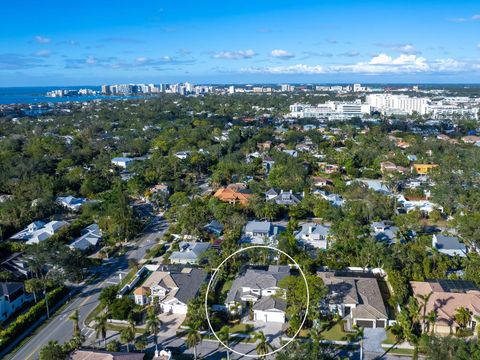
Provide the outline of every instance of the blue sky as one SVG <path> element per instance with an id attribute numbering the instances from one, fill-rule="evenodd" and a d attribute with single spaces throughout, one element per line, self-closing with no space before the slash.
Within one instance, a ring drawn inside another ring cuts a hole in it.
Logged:
<path id="1" fill-rule="evenodd" d="M 23 1 L 5 0 L 2 5 L 2 20 L 0 24 L 0 86 L 79 85 L 126 82 L 142 82 L 165 83 L 181 81 L 202 83 L 320 82 L 405 82 L 424 83 L 447 82 L 480 82 L 480 1 L 438 1 L 308 0 L 248 0 L 204 1 L 143 0 Z"/>

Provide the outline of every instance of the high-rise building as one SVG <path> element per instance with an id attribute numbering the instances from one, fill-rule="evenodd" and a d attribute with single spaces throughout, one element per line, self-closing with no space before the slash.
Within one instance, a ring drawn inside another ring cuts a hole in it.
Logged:
<path id="1" fill-rule="evenodd" d="M 109 85 L 102 85 L 101 90 L 102 94 L 106 95 L 110 95 L 111 94 L 110 87 Z"/>
<path id="2" fill-rule="evenodd" d="M 284 92 L 290 92 L 294 91 L 295 87 L 289 84 L 282 84 L 281 87 L 281 91 Z"/>
<path id="3" fill-rule="evenodd" d="M 428 111 L 429 98 L 410 97 L 406 95 L 378 94 L 371 94 L 366 96 L 366 100 L 369 105 L 385 113 L 401 113 L 412 114 L 414 111 L 422 115 L 426 114 Z"/>

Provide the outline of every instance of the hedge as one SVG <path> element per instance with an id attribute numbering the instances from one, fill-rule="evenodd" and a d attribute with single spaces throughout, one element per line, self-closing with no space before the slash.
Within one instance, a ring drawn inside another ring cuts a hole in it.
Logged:
<path id="1" fill-rule="evenodd" d="M 41 299 L 26 312 L 18 316 L 16 320 L 9 325 L 6 329 L 0 331 L 0 350 L 2 350 L 16 338 L 21 335 L 39 319 L 44 315 L 46 315 L 46 308 L 45 299 Z M 68 293 L 68 289 L 64 286 L 60 286 L 51 291 L 47 294 L 50 309 Z"/>

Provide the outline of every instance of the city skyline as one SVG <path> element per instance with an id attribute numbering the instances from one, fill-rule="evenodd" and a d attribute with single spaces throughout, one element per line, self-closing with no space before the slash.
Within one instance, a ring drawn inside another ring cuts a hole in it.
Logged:
<path id="1" fill-rule="evenodd" d="M 120 0 L 114 5 L 84 1 L 81 6 L 52 1 L 49 9 L 32 1 L 16 4 L 12 2 L 4 5 L 5 13 L 22 16 L 7 16 L 0 25 L 0 86 L 98 85 L 104 83 L 137 83 L 146 82 L 163 83 L 189 81 L 196 83 L 344 83 L 356 81 L 366 83 L 480 83 L 480 7 L 473 1 L 424 1 L 420 4 L 410 1 L 399 1 L 387 4 L 377 1 L 358 2 L 342 0 L 333 2 L 303 1 L 288 4 L 268 1 L 231 2 L 219 4 L 212 1 L 197 3 L 188 0 L 180 4 L 170 1 L 145 1 L 134 5 Z"/>

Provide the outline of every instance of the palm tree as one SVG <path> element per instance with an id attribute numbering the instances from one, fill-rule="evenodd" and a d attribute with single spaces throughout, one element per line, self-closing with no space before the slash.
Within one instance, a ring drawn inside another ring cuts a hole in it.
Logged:
<path id="1" fill-rule="evenodd" d="M 25 284 L 25 291 L 29 293 L 33 294 L 35 303 L 37 303 L 37 298 L 36 294 L 37 292 L 42 290 L 42 285 L 40 280 L 38 279 L 33 278 L 25 281 L 24 286 Z"/>
<path id="2" fill-rule="evenodd" d="M 130 343 L 134 341 L 135 339 L 135 332 L 132 332 L 130 327 L 128 327 L 120 331 L 120 339 L 122 342 L 127 344 L 127 352 L 131 351 L 130 350 Z"/>
<path id="3" fill-rule="evenodd" d="M 272 346 L 268 341 L 266 337 L 262 331 L 260 331 L 255 335 L 255 339 L 259 341 L 256 347 L 256 352 L 259 357 L 266 357 L 266 356 L 269 352 L 269 350 L 273 350 Z"/>
<path id="4" fill-rule="evenodd" d="M 193 347 L 194 351 L 194 359 L 196 360 L 197 358 L 197 346 L 202 340 L 202 336 L 198 330 L 198 326 L 190 326 L 185 343 L 189 349 Z"/>
<path id="5" fill-rule="evenodd" d="M 462 329 L 466 327 L 471 320 L 471 315 L 470 311 L 466 308 L 465 307 L 461 307 L 456 310 L 456 312 L 454 318 L 457 323 Z"/>
<path id="6" fill-rule="evenodd" d="M 426 316 L 425 320 L 427 321 L 428 330 L 430 331 L 432 337 L 434 332 L 436 319 L 437 319 L 437 315 L 435 311 L 433 310 L 431 310 Z"/>
<path id="7" fill-rule="evenodd" d="M 427 294 L 421 294 L 417 295 L 417 296 L 421 302 L 421 307 L 423 311 L 422 322 L 422 332 L 425 333 L 426 331 L 426 317 L 427 305 L 431 296 L 432 296 L 433 292 L 431 292 Z"/>
<path id="8" fill-rule="evenodd" d="M 162 323 L 161 321 L 156 314 L 154 308 L 150 308 L 148 311 L 146 322 L 146 329 L 149 333 L 153 333 L 154 337 L 155 349 L 158 350 L 157 341 L 157 335 L 160 330 L 161 325 L 162 327 Z"/>
<path id="9" fill-rule="evenodd" d="M 79 310 L 77 309 L 69 316 L 69 320 L 71 320 L 73 324 L 73 332 L 74 336 L 76 336 L 80 333 L 79 322 Z"/>
<path id="10" fill-rule="evenodd" d="M 11 275 L 8 271 L 0 271 L 0 280 L 3 282 L 7 282 L 7 279 L 8 281 Z"/>
<path id="11" fill-rule="evenodd" d="M 100 336 L 103 340 L 104 342 L 104 346 L 106 349 L 106 342 L 107 324 L 108 316 L 105 312 L 105 314 L 97 316 L 94 319 L 95 323 L 94 328 L 96 332 L 96 338 L 97 340 Z"/>
<path id="12" fill-rule="evenodd" d="M 217 334 L 220 340 L 226 345 L 227 349 L 226 348 L 227 354 L 227 360 L 229 360 L 229 350 L 228 348 L 229 344 L 230 332 L 230 328 L 226 325 L 221 328 L 221 329 Z"/>

